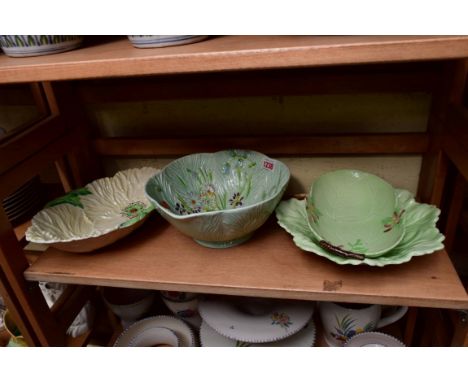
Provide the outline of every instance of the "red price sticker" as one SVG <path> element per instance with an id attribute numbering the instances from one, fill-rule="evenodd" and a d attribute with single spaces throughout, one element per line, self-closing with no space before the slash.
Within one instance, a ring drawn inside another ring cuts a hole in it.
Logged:
<path id="1" fill-rule="evenodd" d="M 274 169 L 274 163 L 267 160 L 264 160 L 263 165 L 264 168 L 271 171 L 272 170 Z"/>

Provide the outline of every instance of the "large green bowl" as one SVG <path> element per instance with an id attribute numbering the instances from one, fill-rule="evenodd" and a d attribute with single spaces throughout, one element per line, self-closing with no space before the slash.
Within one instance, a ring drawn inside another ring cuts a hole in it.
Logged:
<path id="1" fill-rule="evenodd" d="M 145 187 L 146 194 L 160 214 L 180 231 L 196 240 L 199 244 L 214 248 L 225 248 L 237 245 L 247 240 L 269 217 L 279 202 L 287 186 L 290 176 L 289 168 L 281 162 L 254 151 L 234 150 L 226 150 L 218 152 L 188 155 L 172 162 L 159 173 L 150 178 Z"/>
<path id="2" fill-rule="evenodd" d="M 337 251 L 345 251 L 370 257 L 377 257 L 387 252 L 396 246 L 402 238 L 404 233 L 404 228 L 400 221 L 404 211 L 397 208 L 394 189 L 389 183 L 374 175 L 356 170 L 338 170 L 323 174 L 312 185 L 307 201 L 307 209 L 309 225 L 312 231 L 327 249 Z"/>

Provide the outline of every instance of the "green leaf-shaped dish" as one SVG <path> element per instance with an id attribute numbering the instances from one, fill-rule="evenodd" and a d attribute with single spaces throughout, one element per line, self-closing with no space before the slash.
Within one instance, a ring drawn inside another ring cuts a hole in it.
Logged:
<path id="1" fill-rule="evenodd" d="M 280 203 L 276 210 L 276 215 L 280 226 L 293 236 L 294 243 L 300 248 L 326 258 L 338 264 L 349 264 L 353 265 L 366 264 L 372 266 L 383 266 L 393 264 L 401 264 L 409 261 L 412 257 L 429 254 L 444 248 L 443 243 L 444 237 L 435 226 L 441 211 L 434 206 L 416 202 L 412 194 L 407 190 L 396 189 L 397 208 L 406 210 L 401 220 L 405 230 L 403 238 L 398 245 L 386 253 L 376 258 L 366 258 L 362 260 L 346 258 L 330 253 L 318 245 L 318 240 L 312 232 L 309 226 L 305 200 L 290 199 Z"/>

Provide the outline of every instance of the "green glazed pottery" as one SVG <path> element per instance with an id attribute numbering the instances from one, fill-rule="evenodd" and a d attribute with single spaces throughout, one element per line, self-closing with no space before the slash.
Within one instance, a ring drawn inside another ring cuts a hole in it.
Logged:
<path id="1" fill-rule="evenodd" d="M 226 248 L 240 244 L 248 239 L 256 229 L 264 223 L 274 210 L 281 198 L 289 181 L 290 173 L 286 165 L 255 151 L 235 150 L 227 150 L 214 153 L 202 153 L 185 156 L 172 162 L 149 180 L 146 186 L 146 194 L 160 214 L 180 231 L 196 240 L 199 244 L 214 248 Z"/>
<path id="2" fill-rule="evenodd" d="M 86 185 L 48 203 L 45 208 L 34 216 L 26 233 L 26 239 L 31 242 L 51 245 L 58 249 L 70 252 L 89 252 L 110 244 L 129 234 L 143 223 L 149 214 L 154 208 L 144 195 L 144 187 L 148 179 L 159 170 L 149 167 L 120 171 L 112 177 L 98 179 Z"/>
<path id="3" fill-rule="evenodd" d="M 337 170 L 321 175 L 312 185 L 307 201 L 307 212 L 309 225 L 315 236 L 319 238 L 322 246 L 326 247 L 329 251 L 342 251 L 367 257 L 377 257 L 395 247 L 402 240 L 404 229 L 401 220 L 404 210 L 397 207 L 393 187 L 382 179 L 374 175 L 356 170 Z"/>
<path id="4" fill-rule="evenodd" d="M 402 239 L 398 245 L 380 257 L 359 259 L 341 256 L 326 250 L 319 245 L 319 240 L 311 231 L 309 227 L 305 200 L 290 199 L 280 203 L 276 210 L 276 215 L 280 226 L 293 236 L 294 243 L 300 248 L 304 250 L 326 258 L 338 264 L 348 264 L 355 265 L 364 264 L 381 267 L 392 264 L 401 264 L 409 261 L 412 257 L 429 254 L 442 249 L 444 237 L 435 226 L 441 211 L 432 205 L 417 203 L 410 191 L 395 189 L 396 207 L 401 210 L 405 210 L 401 222 L 405 229 Z"/>

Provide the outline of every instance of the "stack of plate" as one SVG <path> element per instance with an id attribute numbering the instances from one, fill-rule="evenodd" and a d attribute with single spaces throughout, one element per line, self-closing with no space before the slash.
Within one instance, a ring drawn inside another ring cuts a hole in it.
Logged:
<path id="1" fill-rule="evenodd" d="M 315 326 L 312 320 L 313 310 L 313 303 L 280 300 L 239 298 L 218 297 L 200 301 L 199 311 L 203 320 L 200 331 L 200 341 L 202 347 L 239 347 L 243 346 L 266 347 L 310 347 L 314 345 L 316 334 Z"/>
<path id="2" fill-rule="evenodd" d="M 194 334 L 188 325 L 183 321 L 175 317 L 161 315 L 147 318 L 136 322 L 130 326 L 119 336 L 114 345 L 116 347 L 194 347 L 197 343 Z"/>
<path id="3" fill-rule="evenodd" d="M 32 217 L 44 204 L 44 195 L 39 177 L 34 177 L 23 185 L 12 194 L 2 201 L 2 205 L 5 212 L 12 225 L 17 225 Z"/>
<path id="4" fill-rule="evenodd" d="M 432 253 L 443 248 L 444 237 L 435 226 L 441 211 L 434 206 L 416 202 L 413 195 L 408 191 L 394 188 L 382 179 L 374 175 L 356 170 L 339 170 L 324 174 L 315 181 L 306 200 L 291 199 L 280 203 L 276 211 L 279 225 L 293 236 L 295 244 L 300 248 L 326 258 L 339 264 L 382 266 L 407 262 L 413 257 Z"/>

